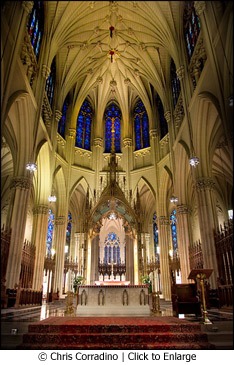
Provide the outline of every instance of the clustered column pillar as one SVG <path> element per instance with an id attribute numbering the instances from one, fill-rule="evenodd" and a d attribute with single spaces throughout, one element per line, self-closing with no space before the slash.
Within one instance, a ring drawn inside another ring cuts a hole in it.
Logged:
<path id="1" fill-rule="evenodd" d="M 192 239 L 191 234 L 191 229 L 189 219 L 189 215 L 190 211 L 186 204 L 182 204 L 181 205 L 177 205 L 177 220 L 178 242 L 178 248 L 180 260 L 181 276 L 181 282 L 183 283 L 187 283 L 189 282 L 188 277 L 190 272 L 189 257 L 189 245 Z"/>
<path id="2" fill-rule="evenodd" d="M 48 225 L 48 205 L 39 205 L 34 208 L 33 212 L 34 216 L 33 222 L 32 241 L 36 248 L 35 263 L 34 267 L 33 284 L 33 289 L 38 291 L 41 290 L 43 284 L 42 279 L 43 277 L 44 263 L 46 251 L 46 240 Z"/>
<path id="3" fill-rule="evenodd" d="M 64 216 L 60 216 L 56 218 L 55 223 L 55 249 L 56 253 L 55 264 L 55 268 L 54 281 L 53 290 L 62 293 L 63 284 L 64 272 L 64 260 L 65 254 L 64 249 L 65 249 L 66 227 L 66 220 Z"/>
<path id="4" fill-rule="evenodd" d="M 169 237 L 168 233 L 169 223 L 169 219 L 164 216 L 160 216 L 159 219 L 159 225 L 160 249 L 160 269 L 161 273 L 162 291 L 165 300 L 171 300 L 171 281 L 169 265 Z"/>
<path id="5" fill-rule="evenodd" d="M 209 280 L 209 282 L 212 288 L 216 288 L 217 282 L 218 272 L 216 254 L 214 236 L 214 231 L 218 224 L 215 212 L 216 208 L 214 200 L 213 191 L 215 183 L 211 178 L 205 177 L 201 177 L 196 180 L 196 187 L 198 202 L 198 213 L 200 229 L 202 248 L 204 263 L 204 269 L 208 269 L 213 268 L 213 272 Z"/>
<path id="6" fill-rule="evenodd" d="M 11 236 L 9 252 L 7 269 L 6 274 L 6 288 L 14 288 L 14 286 L 19 284 L 21 267 L 22 252 L 24 240 L 25 230 L 27 215 L 28 204 L 30 192 L 31 184 L 32 186 L 31 176 L 29 177 L 16 177 L 12 179 L 11 186 L 11 199 L 7 222 L 8 222 L 6 229 L 11 229 Z"/>

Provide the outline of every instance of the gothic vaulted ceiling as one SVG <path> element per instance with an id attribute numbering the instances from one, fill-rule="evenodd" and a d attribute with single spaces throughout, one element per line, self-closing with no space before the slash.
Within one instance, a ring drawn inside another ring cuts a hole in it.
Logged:
<path id="1" fill-rule="evenodd" d="M 163 101 L 166 102 L 164 91 L 169 73 L 170 58 L 172 57 L 177 65 L 179 55 L 175 52 L 181 39 L 180 35 L 184 2 L 180 1 L 47 1 L 45 5 L 45 15 L 48 28 L 47 38 L 50 42 L 49 57 L 49 65 L 56 55 L 57 80 L 61 91 L 60 99 L 61 107 L 68 92 L 72 92 L 75 97 L 77 110 L 79 109 L 85 97 L 89 96 L 96 110 L 102 112 L 109 100 L 117 99 L 123 114 L 128 112 L 130 103 L 139 95 L 148 110 L 152 102 L 152 85 Z"/>

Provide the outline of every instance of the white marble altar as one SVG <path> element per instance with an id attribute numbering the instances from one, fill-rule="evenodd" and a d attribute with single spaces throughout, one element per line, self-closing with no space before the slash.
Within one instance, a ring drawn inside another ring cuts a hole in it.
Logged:
<path id="1" fill-rule="evenodd" d="M 148 290 L 148 285 L 83 285 L 79 287 L 77 299 L 77 305 L 76 314 L 79 316 L 99 316 L 97 315 L 108 316 L 112 315 L 114 316 L 129 315 L 140 316 L 149 315 L 150 313 Z"/>

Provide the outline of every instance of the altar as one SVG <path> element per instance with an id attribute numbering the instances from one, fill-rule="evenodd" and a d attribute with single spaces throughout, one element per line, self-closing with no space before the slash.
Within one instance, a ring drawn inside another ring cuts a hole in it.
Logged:
<path id="1" fill-rule="evenodd" d="M 126 315 L 135 316 L 142 316 L 149 315 L 150 311 L 148 291 L 148 286 L 143 284 L 139 285 L 131 285 L 128 283 L 124 285 L 115 283 L 115 285 L 106 283 L 103 285 L 80 285 L 77 296 L 77 304 L 76 315 L 81 316 L 111 316 L 109 315 L 118 316 Z"/>

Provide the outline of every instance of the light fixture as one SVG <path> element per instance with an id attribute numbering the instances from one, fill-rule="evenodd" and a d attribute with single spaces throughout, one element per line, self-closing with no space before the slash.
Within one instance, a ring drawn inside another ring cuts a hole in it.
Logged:
<path id="1" fill-rule="evenodd" d="M 26 169 L 30 171 L 30 173 L 32 173 L 36 171 L 37 170 L 37 166 L 36 163 L 30 162 L 26 164 Z"/>
<path id="2" fill-rule="evenodd" d="M 51 202 L 56 202 L 57 198 L 56 199 L 56 195 L 52 194 L 48 197 L 48 201 Z"/>
<path id="3" fill-rule="evenodd" d="M 115 220 L 117 217 L 115 213 L 116 212 L 111 212 L 108 217 L 110 220 Z"/>
<path id="4" fill-rule="evenodd" d="M 178 198 L 174 195 L 173 194 L 170 198 L 170 202 L 173 203 L 177 203 L 178 202 Z"/>
<path id="5" fill-rule="evenodd" d="M 192 156 L 189 160 L 189 162 L 192 167 L 196 167 L 199 163 L 200 162 L 198 157 L 194 156 Z"/>

